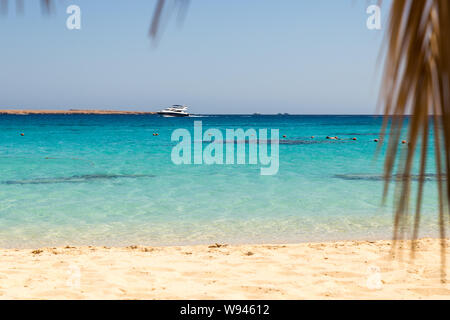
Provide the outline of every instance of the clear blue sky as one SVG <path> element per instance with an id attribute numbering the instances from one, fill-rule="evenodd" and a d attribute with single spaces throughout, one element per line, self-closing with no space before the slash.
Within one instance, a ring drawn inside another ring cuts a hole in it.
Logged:
<path id="1" fill-rule="evenodd" d="M 366 6 L 377 1 L 355 0 L 229 0 L 225 1 L 191 0 L 183 25 L 179 26 L 175 17 L 168 21 L 156 47 L 148 37 L 148 30 L 156 1 L 143 0 L 123 1 L 97 0 L 57 0 L 54 12 L 50 17 L 42 16 L 38 0 L 25 0 L 25 14 L 17 17 L 11 0 L 8 16 L 0 16 L 0 108 L 42 108 L 51 109 L 90 108 L 138 110 L 154 110 L 173 104 L 188 104 L 194 113 L 272 113 L 285 112 L 303 114 L 343 114 L 374 113 L 375 109 L 380 71 L 377 62 L 386 24 L 380 32 L 366 29 Z M 82 29 L 77 31 L 66 30 L 66 7 L 71 4 L 80 5 L 82 12 Z M 390 1 L 383 1 L 382 19 L 386 19 Z"/>

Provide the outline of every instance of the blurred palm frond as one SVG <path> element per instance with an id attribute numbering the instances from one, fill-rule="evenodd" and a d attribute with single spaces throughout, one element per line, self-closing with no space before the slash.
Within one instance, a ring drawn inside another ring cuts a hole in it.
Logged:
<path id="1" fill-rule="evenodd" d="M 8 10 L 8 0 L 0 0 L 0 13 L 3 14 L 7 14 Z"/>
<path id="2" fill-rule="evenodd" d="M 394 0 L 392 4 L 387 35 L 387 48 L 383 82 L 381 92 L 381 101 L 384 108 L 385 119 L 383 127 L 383 134 L 389 129 L 389 139 L 385 164 L 385 177 L 384 198 L 388 195 L 389 178 L 396 169 L 406 178 L 396 183 L 394 230 L 394 241 L 405 238 L 406 231 L 410 230 L 414 240 L 418 237 L 424 182 L 427 164 L 428 141 L 431 133 L 434 138 L 437 177 L 448 175 L 450 163 L 450 18 L 450 0 Z M 450 180 L 437 179 L 439 207 L 438 218 L 442 252 L 442 278 L 445 279 L 445 240 L 446 218 L 444 213 L 448 211 L 448 200 L 450 196 Z M 409 216 L 410 209 L 411 173 L 414 169 L 414 157 L 420 148 L 419 171 L 419 178 L 415 208 L 413 219 Z M 408 144 L 400 147 L 401 134 L 405 122 L 408 122 Z M 412 253 L 416 242 L 413 241 Z"/>
<path id="3" fill-rule="evenodd" d="M 178 11 L 178 21 L 180 22 L 184 19 L 185 13 L 186 15 L 188 5 L 190 0 L 158 0 L 154 11 L 149 32 L 149 36 L 153 39 L 156 39 L 160 32 L 161 26 L 168 16 L 174 11 Z"/>
<path id="4" fill-rule="evenodd" d="M 149 35 L 152 39 L 156 39 L 160 32 L 161 27 L 165 20 L 165 17 L 168 17 L 173 11 L 177 11 L 178 15 L 178 21 L 182 22 L 186 14 L 187 10 L 190 0 L 157 0 L 156 6 L 153 15 L 150 26 Z M 40 0 L 41 8 L 44 13 L 50 13 L 52 10 L 54 2 L 53 0 Z M 7 0 L 0 0 L 0 13 L 7 14 L 9 1 Z M 24 0 L 16 0 L 16 9 L 17 13 L 23 13 L 24 9 Z"/>
<path id="5" fill-rule="evenodd" d="M 49 13 L 51 11 L 52 5 L 52 0 L 41 0 L 41 6 L 43 10 L 45 13 Z"/>
<path id="6" fill-rule="evenodd" d="M 51 0 L 40 0 L 41 8 L 43 13 L 50 13 L 52 9 L 53 1 Z M 0 13 L 5 14 L 9 13 L 8 12 L 9 6 L 9 1 L 7 0 L 0 0 Z M 15 0 L 15 6 L 16 12 L 21 15 L 24 11 L 24 0 Z"/>

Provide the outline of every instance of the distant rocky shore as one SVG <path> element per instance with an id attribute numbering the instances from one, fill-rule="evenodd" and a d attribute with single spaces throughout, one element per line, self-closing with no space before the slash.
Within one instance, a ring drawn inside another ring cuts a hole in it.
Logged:
<path id="1" fill-rule="evenodd" d="M 10 109 L 12 110 L 0 110 L 0 114 L 22 115 L 43 114 L 65 114 L 63 115 L 70 114 L 92 114 L 113 115 L 136 115 L 153 114 L 157 114 L 154 112 L 126 111 L 106 110 L 82 110 L 78 109 L 60 110 L 16 110 Z"/>

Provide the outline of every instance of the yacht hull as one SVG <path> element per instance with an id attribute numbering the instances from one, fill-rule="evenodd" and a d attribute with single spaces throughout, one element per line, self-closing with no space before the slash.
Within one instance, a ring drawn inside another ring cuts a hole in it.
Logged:
<path id="1" fill-rule="evenodd" d="M 156 113 L 164 117 L 187 117 L 190 115 L 186 113 L 187 114 L 174 113 L 166 112 L 160 112 Z"/>

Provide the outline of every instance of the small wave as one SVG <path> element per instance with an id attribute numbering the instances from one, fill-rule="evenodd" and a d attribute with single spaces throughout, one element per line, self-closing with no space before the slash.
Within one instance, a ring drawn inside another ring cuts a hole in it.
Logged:
<path id="1" fill-rule="evenodd" d="M 344 140 L 286 140 L 280 139 L 278 144 L 285 145 L 300 145 L 321 144 L 326 144 L 344 142 Z M 272 144 L 276 141 L 268 140 L 262 140 L 253 139 L 249 140 L 225 140 L 223 141 L 219 140 L 215 141 L 215 140 L 211 141 L 203 140 L 202 143 L 213 143 L 211 142 L 226 144 Z"/>
<path id="2" fill-rule="evenodd" d="M 302 145 L 321 144 L 342 143 L 344 143 L 344 140 L 299 140 L 283 140 L 283 139 L 279 141 L 280 144 L 291 145 Z"/>
<path id="3" fill-rule="evenodd" d="M 375 175 L 367 174 L 338 174 L 333 177 L 345 180 L 352 180 L 373 181 L 384 181 L 385 178 L 384 175 L 380 175 L 374 174 Z M 397 181 L 402 181 L 408 178 L 414 181 L 418 181 L 420 179 L 420 175 L 412 175 L 406 176 L 402 174 L 395 174 L 390 177 L 390 180 Z M 437 181 L 439 178 L 437 174 L 424 174 L 424 181 Z M 441 177 L 441 181 L 445 179 L 445 177 Z"/>
<path id="4" fill-rule="evenodd" d="M 68 177 L 46 178 L 29 179 L 19 180 L 13 180 L 3 181 L 2 184 L 13 185 L 19 185 L 42 184 L 70 183 L 81 183 L 90 181 L 95 180 L 123 179 L 146 178 L 150 178 L 157 177 L 154 175 L 128 175 L 106 174 L 93 174 L 91 175 L 76 175 Z"/>
<path id="5" fill-rule="evenodd" d="M 349 132 L 351 133 L 338 133 L 334 135 L 339 136 L 379 136 L 380 134 L 380 132 L 376 132 L 360 133 L 353 133 Z M 385 135 L 389 135 L 387 132 Z"/>

